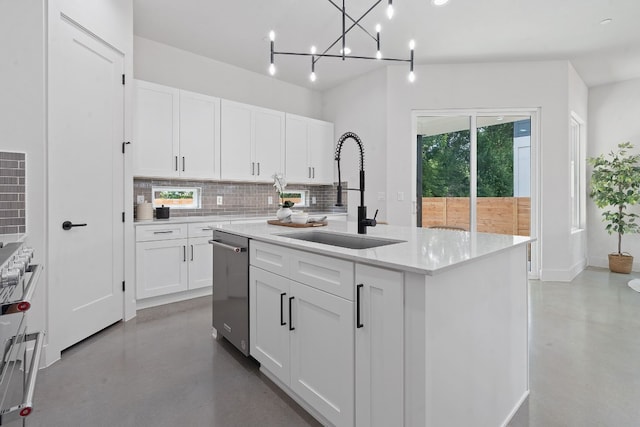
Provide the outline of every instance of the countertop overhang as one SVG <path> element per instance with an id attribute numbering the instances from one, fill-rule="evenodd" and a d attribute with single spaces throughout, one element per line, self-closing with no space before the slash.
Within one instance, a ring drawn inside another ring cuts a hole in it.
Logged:
<path id="1" fill-rule="evenodd" d="M 484 233 L 475 233 L 453 230 L 429 229 L 413 227 L 384 225 L 368 228 L 367 236 L 390 239 L 403 240 L 404 242 L 367 249 L 351 249 L 294 239 L 284 236 L 287 232 L 314 231 L 326 231 L 340 233 L 357 234 L 357 226 L 356 222 L 330 221 L 328 226 L 303 229 L 293 229 L 285 227 L 258 223 L 248 224 L 222 224 L 214 228 L 255 240 L 320 254 L 393 269 L 428 275 L 434 275 L 487 256 L 529 243 L 535 240 L 527 236 L 518 236 Z"/>

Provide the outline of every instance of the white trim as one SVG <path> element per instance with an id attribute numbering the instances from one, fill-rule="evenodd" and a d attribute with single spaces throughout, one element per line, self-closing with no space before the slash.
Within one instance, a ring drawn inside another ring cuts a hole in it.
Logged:
<path id="1" fill-rule="evenodd" d="M 544 282 L 571 282 L 578 274 L 584 270 L 589 263 L 587 262 L 587 258 L 582 258 L 572 266 L 568 269 L 544 269 L 541 271 L 540 280 Z M 608 260 L 606 266 L 608 269 Z"/>
<path id="2" fill-rule="evenodd" d="M 209 295 L 212 295 L 213 287 L 206 287 L 170 294 L 136 300 L 136 309 L 139 310 L 158 306 L 196 298 Z"/>
<path id="3" fill-rule="evenodd" d="M 505 420 L 501 425 L 501 427 L 507 427 L 507 426 L 515 415 L 521 406 L 529 396 L 530 392 L 531 391 L 527 390 L 525 392 L 516 404 L 509 415 L 507 416 Z"/>

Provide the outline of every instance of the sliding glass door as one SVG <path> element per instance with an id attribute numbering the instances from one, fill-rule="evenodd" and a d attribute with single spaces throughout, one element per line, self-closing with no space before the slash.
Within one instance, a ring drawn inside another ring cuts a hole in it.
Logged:
<path id="1" fill-rule="evenodd" d="M 532 174 L 535 157 L 535 126 L 537 114 L 536 110 L 510 111 L 478 111 L 463 112 L 414 112 L 416 151 L 416 224 L 420 227 L 431 227 L 461 229 L 469 231 L 516 235 L 535 236 L 535 211 L 536 201 L 532 199 L 535 180 Z M 535 262 L 534 255 L 530 255 L 530 263 Z M 532 271 L 538 270 L 531 264 Z"/>

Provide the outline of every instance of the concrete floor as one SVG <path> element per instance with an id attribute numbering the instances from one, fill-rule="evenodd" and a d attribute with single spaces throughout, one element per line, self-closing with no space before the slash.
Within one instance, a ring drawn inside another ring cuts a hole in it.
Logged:
<path id="1" fill-rule="evenodd" d="M 40 372 L 35 395 L 35 410 L 28 420 L 28 427 L 77 427 L 252 426 L 315 426 L 320 425 L 260 373 L 255 363 L 243 357 L 224 341 L 214 341 L 210 334 L 210 298 L 199 299 L 140 311 L 136 320 L 117 324 L 66 351 L 61 361 Z M 633 276 L 614 274 L 604 270 L 588 269 L 571 283 L 530 282 L 531 325 L 530 330 L 530 397 L 515 415 L 509 427 L 581 427 L 600 426 L 613 427 L 640 426 L 640 295 L 625 285 Z"/>

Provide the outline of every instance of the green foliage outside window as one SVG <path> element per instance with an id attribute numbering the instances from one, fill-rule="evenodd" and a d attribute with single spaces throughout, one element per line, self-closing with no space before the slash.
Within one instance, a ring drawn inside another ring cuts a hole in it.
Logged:
<path id="1" fill-rule="evenodd" d="M 162 191 L 157 198 L 166 199 L 193 199 L 194 195 L 194 191 Z"/>
<path id="2" fill-rule="evenodd" d="M 465 130 L 430 136 L 418 136 L 422 149 L 422 177 L 423 197 L 470 197 L 470 130 Z M 514 123 L 509 123 L 500 124 L 478 128 L 477 141 L 477 197 L 513 197 L 513 141 Z"/>

